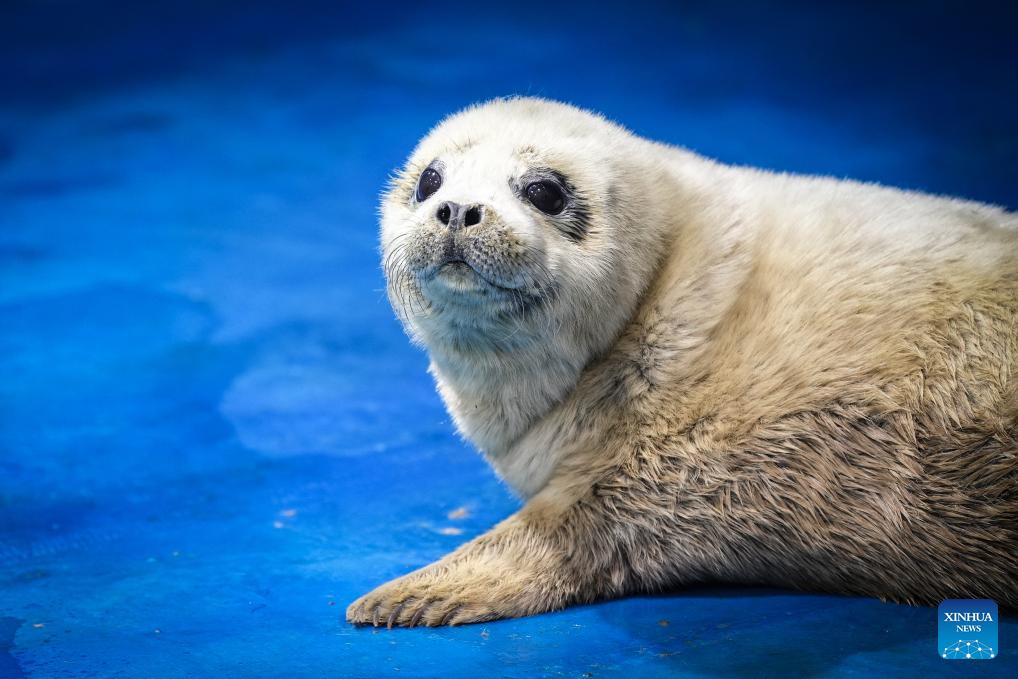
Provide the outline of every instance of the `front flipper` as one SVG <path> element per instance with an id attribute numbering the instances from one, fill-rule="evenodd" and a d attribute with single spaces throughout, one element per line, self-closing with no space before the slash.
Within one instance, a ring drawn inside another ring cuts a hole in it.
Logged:
<path id="1" fill-rule="evenodd" d="M 453 625 L 524 616 L 563 608 L 572 603 L 592 600 L 597 594 L 589 576 L 590 559 L 576 559 L 577 550 L 566 541 L 577 538 L 568 522 L 570 512 L 556 512 L 551 504 L 536 498 L 523 509 L 487 533 L 464 545 L 438 562 L 384 584 L 350 605 L 346 613 L 348 622 L 380 626 Z"/>

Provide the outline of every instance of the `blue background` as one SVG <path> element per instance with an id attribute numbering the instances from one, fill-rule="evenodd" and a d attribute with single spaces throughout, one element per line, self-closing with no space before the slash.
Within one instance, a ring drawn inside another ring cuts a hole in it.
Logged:
<path id="1" fill-rule="evenodd" d="M 440 117 L 478 99 L 515 93 L 551 96 L 602 111 L 642 134 L 734 163 L 858 178 L 1018 207 L 1018 52 L 1013 11 L 975 3 L 688 3 L 659 7 L 637 3 L 507 6 L 236 2 L 74 3 L 6 1 L 0 9 L 0 506 L 0 676 L 441 676 L 445 677 L 862 676 L 961 672 L 964 665 L 935 657 L 936 609 L 757 588 L 703 588 L 570 609 L 561 613 L 456 629 L 373 630 L 348 627 L 341 619 L 347 602 L 385 580 L 431 561 L 515 510 L 518 502 L 456 435 L 425 371 L 425 356 L 409 345 L 385 303 L 376 252 L 376 198 L 389 173 Z M 980 676 L 1015 676 L 1018 619 L 1000 622 L 1002 656 L 979 667 Z"/>

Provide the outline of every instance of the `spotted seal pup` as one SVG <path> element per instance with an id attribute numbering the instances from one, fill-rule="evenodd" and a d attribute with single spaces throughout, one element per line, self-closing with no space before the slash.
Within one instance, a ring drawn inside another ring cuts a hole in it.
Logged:
<path id="1" fill-rule="evenodd" d="M 458 429 L 526 502 L 521 510 L 440 560 L 381 586 L 349 606 L 347 620 L 378 625 L 445 625 L 535 614 L 580 603 L 708 581 L 757 583 L 929 604 L 948 598 L 992 598 L 1003 606 L 1018 606 L 1018 216 L 992 206 L 859 183 L 722 165 L 680 148 L 645 140 L 593 113 L 536 98 L 511 98 L 478 105 L 448 118 L 423 139 L 383 199 L 381 245 L 390 301 L 409 334 L 429 352 L 433 377 Z"/>

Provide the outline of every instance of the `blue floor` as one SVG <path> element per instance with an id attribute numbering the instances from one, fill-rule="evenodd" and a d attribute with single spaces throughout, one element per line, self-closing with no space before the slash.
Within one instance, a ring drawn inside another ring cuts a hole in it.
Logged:
<path id="1" fill-rule="evenodd" d="M 472 677 L 857 677 L 953 674 L 995 678 L 1018 675 L 1018 616 L 1001 622 L 999 657 L 973 667 L 936 656 L 936 611 L 869 600 L 751 588 L 705 588 L 576 608 L 557 614 L 454 629 L 354 629 L 341 619 L 347 602 L 385 580 L 430 562 L 514 511 L 518 503 L 454 431 L 425 371 L 426 357 L 408 344 L 384 299 L 376 252 L 376 198 L 388 175 L 439 117 L 475 100 L 511 93 L 546 95 L 600 110 L 646 136 L 681 144 L 728 162 L 864 179 L 1018 207 L 1018 49 L 1013 38 L 1015 17 L 974 4 L 786 3 L 779 11 L 749 4 L 698 3 L 665 11 L 631 2 L 554 8 L 520 3 L 501 11 L 385 3 L 207 3 L 189 0 L 156 8 L 147 3 L 7 2 L 0 11 L 0 485 L 0 677 L 385 676 Z"/>

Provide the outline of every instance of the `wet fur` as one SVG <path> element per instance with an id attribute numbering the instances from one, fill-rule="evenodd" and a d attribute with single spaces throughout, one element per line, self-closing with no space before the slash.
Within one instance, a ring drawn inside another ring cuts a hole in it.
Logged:
<path id="1" fill-rule="evenodd" d="M 536 98 L 493 101 L 449 118 L 423 141 L 383 204 L 383 255 L 422 228 L 409 201 L 418 172 L 439 154 L 454 156 L 510 136 L 549 168 L 570 159 L 581 171 L 569 175 L 590 214 L 581 239 L 553 238 L 499 194 L 490 198 L 505 234 L 536 233 L 532 277 L 556 292 L 527 313 L 482 313 L 435 307 L 406 269 L 387 268 L 394 305 L 413 338 L 428 347 L 437 384 L 458 426 L 527 503 L 522 510 L 433 565 L 386 584 L 351 605 L 346 615 L 352 622 L 397 625 L 454 624 L 533 614 L 579 603 L 707 581 L 763 583 L 930 605 L 947 598 L 992 598 L 1003 607 L 1018 608 L 1018 216 L 989 206 L 845 181 L 775 174 L 720 165 L 683 150 L 643 140 L 592 114 Z M 567 258 L 582 256 L 598 267 L 585 275 Z M 548 139 L 568 142 L 547 152 Z"/>

